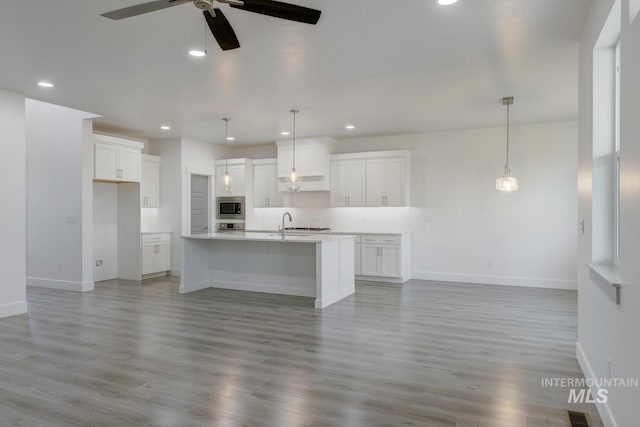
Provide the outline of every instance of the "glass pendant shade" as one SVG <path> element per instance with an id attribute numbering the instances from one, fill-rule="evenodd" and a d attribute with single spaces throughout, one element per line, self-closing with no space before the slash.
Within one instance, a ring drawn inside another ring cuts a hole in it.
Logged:
<path id="1" fill-rule="evenodd" d="M 224 180 L 224 189 L 227 193 L 231 192 L 231 183 L 232 179 L 231 174 L 227 171 L 229 170 L 225 170 L 225 173 L 223 178 Z"/>
<path id="2" fill-rule="evenodd" d="M 289 180 L 288 191 L 292 192 L 296 192 L 300 190 L 297 172 L 295 166 L 296 130 L 296 115 L 300 111 L 293 109 L 289 111 L 293 114 L 293 124 L 292 147 L 292 167 L 291 171 L 289 175 Z"/>
<path id="3" fill-rule="evenodd" d="M 518 191 L 518 182 L 516 177 L 508 176 L 504 176 L 496 179 L 496 190 L 506 192 Z"/>

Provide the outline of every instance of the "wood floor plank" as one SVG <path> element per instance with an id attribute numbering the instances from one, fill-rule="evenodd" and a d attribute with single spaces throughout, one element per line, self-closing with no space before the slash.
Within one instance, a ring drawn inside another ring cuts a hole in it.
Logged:
<path id="1" fill-rule="evenodd" d="M 313 308 L 313 299 L 212 289 L 180 295 L 176 279 L 158 278 L 139 285 L 115 280 L 96 284 L 95 291 L 85 294 L 34 288 L 28 288 L 29 314 L 0 320 L 0 426 L 115 426 L 142 425 L 175 426 L 310 426 L 557 427 L 564 426 L 566 409 L 588 412 L 595 427 L 602 425 L 593 404 L 567 404 L 568 389 L 541 388 L 542 377 L 582 377 L 575 356 L 577 320 L 575 291 L 409 281 L 405 286 L 357 283 L 356 294 L 320 312 Z"/>

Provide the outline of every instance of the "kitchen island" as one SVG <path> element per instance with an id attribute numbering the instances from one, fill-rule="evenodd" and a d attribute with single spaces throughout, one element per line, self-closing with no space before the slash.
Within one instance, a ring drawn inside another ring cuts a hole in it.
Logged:
<path id="1" fill-rule="evenodd" d="M 349 235 L 288 235 L 283 239 L 279 233 L 231 232 L 216 233 L 182 236 L 182 263 L 180 293 L 187 293 L 210 287 L 268 293 L 301 296 L 315 298 L 315 307 L 322 309 L 354 293 L 354 237 Z"/>

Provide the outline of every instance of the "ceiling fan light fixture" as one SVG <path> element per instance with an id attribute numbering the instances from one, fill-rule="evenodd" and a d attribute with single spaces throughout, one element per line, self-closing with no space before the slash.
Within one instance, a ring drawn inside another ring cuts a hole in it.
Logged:
<path id="1" fill-rule="evenodd" d="M 194 57 L 202 57 L 206 56 L 206 52 L 202 50 L 197 49 L 193 49 L 188 51 L 189 55 L 193 56 Z"/>
<path id="2" fill-rule="evenodd" d="M 447 6 L 455 4 L 458 0 L 436 0 L 436 3 L 439 5 L 443 6 Z"/>
<path id="3" fill-rule="evenodd" d="M 46 81 L 40 81 L 39 83 L 38 81 L 38 86 L 45 88 L 53 88 L 54 86 L 54 84 L 50 82 Z"/>

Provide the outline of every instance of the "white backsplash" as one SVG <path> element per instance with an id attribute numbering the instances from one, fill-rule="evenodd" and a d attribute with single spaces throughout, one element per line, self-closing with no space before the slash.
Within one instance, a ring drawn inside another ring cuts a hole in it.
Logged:
<path id="1" fill-rule="evenodd" d="M 289 207 L 283 208 L 264 208 L 248 210 L 246 228 L 256 230 L 276 230 L 281 223 L 284 212 L 290 212 L 294 220 L 290 224 L 287 220 L 286 226 L 299 227 L 328 227 L 335 231 L 358 232 L 387 232 L 392 233 L 407 232 L 411 231 L 411 208 L 404 207 L 400 208 L 385 207 L 377 208 L 357 207 L 341 208 L 334 208 L 330 207 L 328 192 L 301 193 L 285 194 L 285 204 Z"/>

